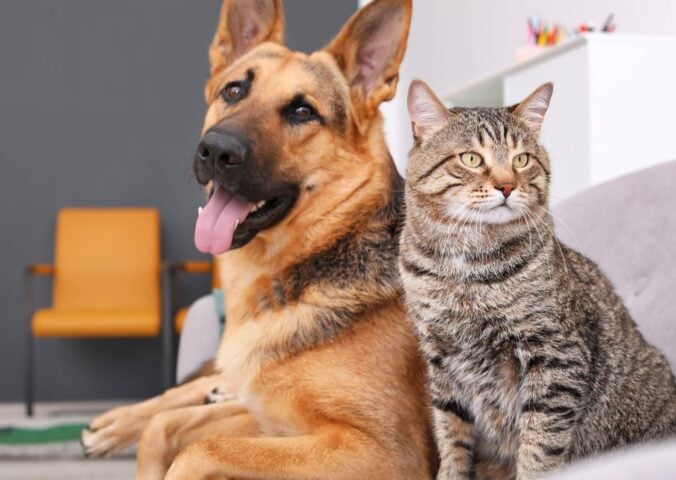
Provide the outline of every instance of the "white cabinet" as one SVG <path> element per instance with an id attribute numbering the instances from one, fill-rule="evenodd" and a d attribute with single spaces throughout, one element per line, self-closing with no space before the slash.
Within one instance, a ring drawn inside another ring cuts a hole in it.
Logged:
<path id="1" fill-rule="evenodd" d="M 635 170 L 665 161 L 676 159 L 676 37 L 657 37 L 611 34 L 588 34 L 556 47 L 541 55 L 446 95 L 445 100 L 450 104 L 460 106 L 493 106 L 510 105 L 521 100 L 540 84 L 551 80 L 554 84 L 554 96 L 543 127 L 543 140 L 552 160 L 552 204 L 590 186 Z"/>

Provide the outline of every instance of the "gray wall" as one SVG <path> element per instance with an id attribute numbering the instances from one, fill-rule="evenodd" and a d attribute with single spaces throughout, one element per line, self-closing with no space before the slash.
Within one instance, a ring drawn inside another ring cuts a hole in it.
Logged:
<path id="1" fill-rule="evenodd" d="M 208 72 L 207 49 L 216 24 L 220 0 L 3 0 L 0 4 L 0 401 L 16 401 L 22 398 L 23 336 L 25 321 L 22 311 L 22 268 L 29 262 L 52 260 L 55 213 L 61 206 L 155 206 L 162 212 L 164 257 L 173 260 L 199 258 L 192 244 L 192 229 L 200 194 L 190 172 L 190 159 L 200 130 L 203 113 L 203 85 Z M 117 398 L 142 398 L 161 391 L 158 340 L 39 340 L 37 352 L 38 400 Z M 287 37 L 291 48 L 309 50 L 323 46 L 356 8 L 357 1 L 287 0 Z M 183 285 L 188 298 L 208 289 L 207 279 Z M 49 281 L 44 281 L 40 293 L 43 303 L 49 301 Z"/>

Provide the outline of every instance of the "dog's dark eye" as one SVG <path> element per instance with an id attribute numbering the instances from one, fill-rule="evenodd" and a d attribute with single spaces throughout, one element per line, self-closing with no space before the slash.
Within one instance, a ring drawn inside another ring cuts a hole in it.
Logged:
<path id="1" fill-rule="evenodd" d="M 298 124 L 316 121 L 323 125 L 324 120 L 315 107 L 311 104 L 309 102 L 303 94 L 297 94 L 291 101 L 280 110 L 282 117 L 292 124 Z"/>
<path id="2" fill-rule="evenodd" d="M 300 118 L 307 118 L 313 115 L 314 114 L 313 110 L 310 106 L 306 105 L 302 105 L 297 107 L 294 111 L 294 115 Z"/>
<path id="3" fill-rule="evenodd" d="M 302 103 L 300 104 L 292 105 L 287 112 L 288 119 L 293 123 L 302 123 L 320 118 L 315 108 L 308 104 Z"/>
<path id="4" fill-rule="evenodd" d="M 228 103 L 231 104 L 236 102 L 240 100 L 244 96 L 245 90 L 240 82 L 232 82 L 225 86 L 221 93 L 222 98 Z"/>
<path id="5" fill-rule="evenodd" d="M 247 96 L 251 89 L 254 78 L 254 70 L 248 70 L 246 74 L 246 78 L 242 80 L 228 82 L 220 93 L 221 98 L 228 104 L 231 105 L 238 102 Z"/>

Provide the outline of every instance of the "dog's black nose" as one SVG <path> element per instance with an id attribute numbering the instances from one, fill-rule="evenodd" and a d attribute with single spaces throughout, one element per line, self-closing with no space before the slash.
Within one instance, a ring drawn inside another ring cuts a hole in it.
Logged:
<path id="1" fill-rule="evenodd" d="M 216 169 L 224 167 L 234 167 L 243 163 L 246 157 L 247 151 L 247 147 L 246 142 L 237 135 L 232 133 L 216 131 L 209 131 L 203 137 L 198 146 L 196 154 L 196 159 Z"/>

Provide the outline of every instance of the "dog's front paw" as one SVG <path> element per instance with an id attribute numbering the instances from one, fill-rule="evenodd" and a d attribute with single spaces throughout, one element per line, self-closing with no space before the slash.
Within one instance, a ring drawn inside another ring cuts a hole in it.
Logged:
<path id="1" fill-rule="evenodd" d="M 227 392 L 223 389 L 219 387 L 212 390 L 204 399 L 204 404 L 209 404 L 224 403 L 224 402 L 233 400 L 237 397 L 234 394 Z"/>
<path id="2" fill-rule="evenodd" d="M 80 442 L 87 457 L 109 457 L 138 442 L 143 427 L 146 420 L 135 414 L 132 406 L 124 406 L 109 411 L 93 419 L 85 430 L 81 434 Z"/>

